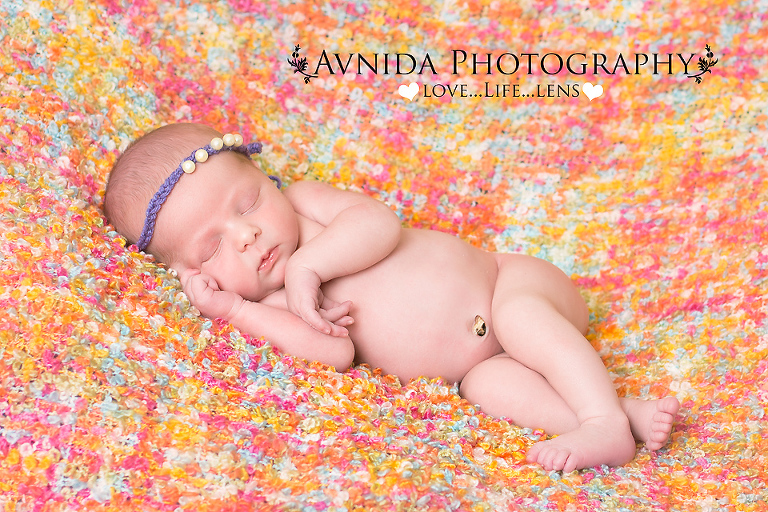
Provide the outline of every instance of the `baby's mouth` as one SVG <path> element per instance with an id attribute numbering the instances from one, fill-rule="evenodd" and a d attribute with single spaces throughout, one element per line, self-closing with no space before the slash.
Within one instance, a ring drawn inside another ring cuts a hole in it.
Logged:
<path id="1" fill-rule="evenodd" d="M 258 269 L 259 272 L 265 271 L 270 269 L 273 265 L 276 259 L 277 253 L 277 248 L 273 248 L 268 252 L 265 255 L 262 259 Z"/>

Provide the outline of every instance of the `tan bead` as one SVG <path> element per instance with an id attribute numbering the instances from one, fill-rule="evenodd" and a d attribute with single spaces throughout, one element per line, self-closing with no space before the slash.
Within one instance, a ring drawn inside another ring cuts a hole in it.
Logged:
<path id="1" fill-rule="evenodd" d="M 218 137 L 214 138 L 213 138 L 210 144 L 210 145 L 213 149 L 218 150 L 222 149 L 224 143 L 222 139 Z"/>
<path id="2" fill-rule="evenodd" d="M 201 163 L 206 161 L 207 160 L 209 155 L 208 154 L 206 150 L 201 148 L 196 151 L 194 155 L 196 161 Z"/>
<path id="3" fill-rule="evenodd" d="M 243 137 L 239 134 L 234 134 L 234 146 L 237 147 L 241 146 L 243 143 Z"/>
<path id="4" fill-rule="evenodd" d="M 235 136 L 232 134 L 228 133 L 223 136 L 223 142 L 225 146 L 230 147 L 234 145 L 235 141 Z"/>
<path id="5" fill-rule="evenodd" d="M 189 174 L 193 172 L 194 172 L 195 168 L 196 167 L 194 162 L 190 160 L 185 160 L 182 164 L 182 168 L 185 173 Z"/>

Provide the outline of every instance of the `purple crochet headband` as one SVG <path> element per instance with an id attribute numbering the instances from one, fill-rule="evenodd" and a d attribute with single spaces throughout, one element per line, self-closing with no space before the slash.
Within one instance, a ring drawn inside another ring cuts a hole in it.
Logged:
<path id="1" fill-rule="evenodd" d="M 238 134 L 225 134 L 222 138 L 216 137 L 207 145 L 194 151 L 190 156 L 184 159 L 176 169 L 171 173 L 151 199 L 147 208 L 143 229 L 137 244 L 139 251 L 145 250 L 153 237 L 157 216 L 161 207 L 183 174 L 195 172 L 196 164 L 205 162 L 209 157 L 225 150 L 234 151 L 250 156 L 255 153 L 261 153 L 262 145 L 259 141 L 244 145 L 242 136 Z M 281 189 L 282 183 L 279 177 L 271 175 L 268 177 L 275 182 L 277 186 Z"/>

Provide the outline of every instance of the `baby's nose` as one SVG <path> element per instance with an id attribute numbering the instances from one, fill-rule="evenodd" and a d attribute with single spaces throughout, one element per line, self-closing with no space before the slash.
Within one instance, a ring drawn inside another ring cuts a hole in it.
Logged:
<path id="1" fill-rule="evenodd" d="M 234 234 L 236 243 L 239 250 L 244 250 L 254 243 L 259 235 L 261 234 L 261 230 L 256 226 L 245 223 L 240 223 L 235 229 L 235 234 Z"/>

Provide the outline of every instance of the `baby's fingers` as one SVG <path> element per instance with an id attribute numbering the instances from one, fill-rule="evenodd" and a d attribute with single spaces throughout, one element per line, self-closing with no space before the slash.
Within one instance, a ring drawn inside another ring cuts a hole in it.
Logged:
<path id="1" fill-rule="evenodd" d="M 342 303 L 340 303 L 327 297 L 323 295 L 321 290 L 320 295 L 320 308 L 327 310 L 331 310 L 343 305 L 348 304 L 351 308 L 351 301 L 345 301 Z"/>
<path id="2" fill-rule="evenodd" d="M 325 334 L 337 337 L 344 337 L 349 335 L 348 330 L 343 326 L 323 320 L 318 324 L 309 324 L 314 328 L 319 331 Z"/>
<path id="3" fill-rule="evenodd" d="M 344 327 L 336 324 L 331 324 L 331 329 L 329 333 L 331 336 L 340 337 L 345 337 L 349 335 L 349 334 L 348 330 Z"/>
<path id="4" fill-rule="evenodd" d="M 341 324 L 338 321 L 334 323 L 322 318 L 317 310 L 313 310 L 306 315 L 311 318 L 303 317 L 308 324 L 315 329 L 325 334 L 338 337 L 344 337 L 349 335 L 348 330 L 343 326 L 351 324 L 351 317 L 345 316 L 341 319 L 349 319 L 349 323 Z"/>
<path id="5" fill-rule="evenodd" d="M 196 276 L 200 274 L 200 272 L 196 270 L 192 269 L 186 269 L 178 275 L 179 280 L 182 286 L 182 289 L 186 290 L 189 286 L 191 280 Z"/>
<path id="6" fill-rule="evenodd" d="M 354 323 L 354 319 L 350 316 L 347 315 L 333 322 L 335 325 L 345 327 Z"/>
<path id="7" fill-rule="evenodd" d="M 340 304 L 334 303 L 335 305 L 329 308 L 325 307 L 321 308 L 320 313 L 322 317 L 329 322 L 338 324 L 338 320 L 344 317 L 349 315 L 352 305 L 352 301 L 346 301 Z"/>
<path id="8" fill-rule="evenodd" d="M 317 330 L 326 334 L 330 334 L 331 330 L 331 323 L 324 319 L 322 317 L 315 304 L 311 299 L 304 300 L 299 310 L 301 318 L 312 327 Z"/>

